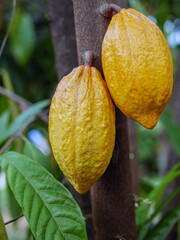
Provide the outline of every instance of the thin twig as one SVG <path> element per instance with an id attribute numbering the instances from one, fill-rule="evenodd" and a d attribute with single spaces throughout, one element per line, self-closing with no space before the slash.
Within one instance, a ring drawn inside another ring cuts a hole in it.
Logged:
<path id="1" fill-rule="evenodd" d="M 21 215 L 9 221 L 5 222 L 5 225 L 7 225 L 19 219 L 25 215 L 23 214 L 21 214 Z"/>
<path id="2" fill-rule="evenodd" d="M 0 86 L 0 94 L 5 96 L 13 100 L 18 103 L 18 104 L 23 105 L 27 108 L 28 107 L 32 104 L 31 103 L 20 96 L 12 92 L 11 92 Z"/>
<path id="3" fill-rule="evenodd" d="M 12 92 L 11 92 L 0 86 L 0 94 L 9 98 L 13 100 L 18 103 L 22 108 L 23 105 L 23 109 L 25 109 L 33 104 L 31 103 L 25 99 L 18 95 Z M 44 110 L 45 111 L 41 111 L 38 115 L 45 123 L 48 123 L 48 113 Z"/>
<path id="4" fill-rule="evenodd" d="M 29 125 L 37 118 L 34 117 L 32 118 L 25 123 L 16 133 L 11 136 L 11 137 L 4 145 L 0 150 L 0 154 L 1 154 L 6 151 L 11 144 L 16 140 Z"/>
<path id="5" fill-rule="evenodd" d="M 28 142 L 29 143 L 28 137 L 27 139 L 21 132 L 20 136 L 22 140 L 23 138 L 24 142 Z"/>
<path id="6" fill-rule="evenodd" d="M 107 17 L 112 17 L 113 12 L 116 13 L 120 12 L 121 10 L 121 9 L 118 5 L 114 4 L 109 4 L 107 3 L 103 5 L 100 7 L 100 12 L 103 16 L 109 18 Z"/>
<path id="7" fill-rule="evenodd" d="M 11 18 L 9 23 L 8 30 L 7 29 L 6 35 L 5 35 L 0 48 L 0 58 L 1 56 L 6 43 L 10 30 L 14 16 L 16 5 L 16 0 L 13 0 L 13 5 Z"/>

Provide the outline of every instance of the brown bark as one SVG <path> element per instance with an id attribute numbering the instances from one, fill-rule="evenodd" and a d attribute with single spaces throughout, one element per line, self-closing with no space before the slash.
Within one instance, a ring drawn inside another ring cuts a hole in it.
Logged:
<path id="1" fill-rule="evenodd" d="M 136 240 L 137 236 L 135 222 L 134 208 L 132 192 L 132 185 L 130 169 L 129 151 L 127 119 L 117 108 L 116 111 L 116 145 L 110 165 L 105 173 L 97 182 L 93 187 L 91 191 L 93 216 L 93 220 L 95 232 L 95 240 L 104 240 L 119 239 L 121 236 L 128 240 Z M 79 65 L 84 63 L 83 58 L 85 51 L 93 51 L 95 55 L 93 64 L 102 74 L 101 55 L 101 46 L 104 35 L 110 20 L 110 18 L 106 18 L 101 14 L 99 13 L 99 9 L 108 1 L 102 0 L 73 0 L 76 34 Z M 124 1 L 119 0 L 115 0 L 108 3 L 115 3 L 122 7 L 125 5 Z"/>
<path id="2" fill-rule="evenodd" d="M 138 162 L 137 146 L 136 131 L 136 122 L 133 120 L 129 118 L 128 119 L 128 127 L 129 145 L 129 150 L 130 164 L 132 179 L 132 185 L 133 193 L 137 195 L 139 194 L 139 179 Z"/>
<path id="3" fill-rule="evenodd" d="M 77 59 L 76 43 L 75 34 L 74 24 L 73 13 L 72 1 L 70 0 L 49 0 L 49 9 L 48 18 L 51 22 L 51 33 L 53 41 L 55 53 L 56 61 L 56 67 L 59 80 L 63 77 L 71 72 L 74 67 L 77 67 L 78 64 Z"/>
<path id="4" fill-rule="evenodd" d="M 56 67 L 59 80 L 63 77 L 71 72 L 74 67 L 77 67 L 78 64 L 77 59 L 77 55 L 76 44 L 74 24 L 72 0 L 49 0 L 49 10 L 48 17 L 51 22 L 51 33 L 54 46 L 56 61 Z M 70 184 L 68 184 L 68 188 L 77 202 L 81 208 L 82 212 L 85 217 L 87 216 L 91 216 L 91 208 L 90 193 L 83 195 L 78 194 Z M 90 217 L 86 220 L 87 235 L 89 240 L 93 240 L 93 235 L 92 218 Z"/>
<path id="5" fill-rule="evenodd" d="M 136 229 L 134 217 L 134 209 L 132 191 L 131 181 L 130 166 L 128 146 L 127 119 L 118 109 L 116 109 L 116 144 L 113 156 L 110 164 L 106 172 L 102 177 L 94 186 L 92 190 L 92 195 L 93 221 L 95 228 L 95 235 L 97 240 L 103 239 L 106 240 L 117 239 L 122 237 L 128 240 L 135 240 L 137 237 L 136 233 Z"/>

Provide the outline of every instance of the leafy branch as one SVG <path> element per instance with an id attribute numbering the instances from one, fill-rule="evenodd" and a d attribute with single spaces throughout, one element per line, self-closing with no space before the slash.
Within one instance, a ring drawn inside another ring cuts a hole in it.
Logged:
<path id="1" fill-rule="evenodd" d="M 18 103 L 22 108 L 23 106 L 23 109 L 25 109 L 32 105 L 32 103 L 23 98 L 17 94 L 14 93 L 9 91 L 4 88 L 0 86 L 0 94 L 9 98 L 13 100 Z M 48 116 L 47 112 L 43 111 L 42 111 L 37 115 L 46 123 L 48 123 Z"/>
<path id="2" fill-rule="evenodd" d="M 6 151 L 11 144 L 24 132 L 22 131 L 25 131 L 28 126 L 36 119 L 34 116 L 33 118 L 27 121 L 18 131 L 13 134 L 11 138 L 9 138 L 9 139 L 0 150 L 0 154 L 1 154 Z"/>
<path id="3" fill-rule="evenodd" d="M 42 110 L 44 108 L 49 105 L 49 100 L 45 100 L 38 103 L 32 105 L 18 116 L 15 120 L 15 121 L 10 124 L 9 126 L 5 126 L 0 136 L 0 143 L 3 143 L 8 137 L 9 139 L 4 145 L 0 151 L 0 154 L 7 150 L 7 149 L 11 144 L 17 137 L 22 136 L 22 132 L 38 117 L 38 115 Z"/>

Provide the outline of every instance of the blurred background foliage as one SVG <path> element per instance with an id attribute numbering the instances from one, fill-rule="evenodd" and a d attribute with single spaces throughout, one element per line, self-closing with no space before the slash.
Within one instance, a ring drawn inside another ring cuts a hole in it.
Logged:
<path id="1" fill-rule="evenodd" d="M 12 81 L 16 93 L 24 97 L 30 101 L 35 102 L 45 98 L 49 98 L 53 90 L 56 80 L 55 62 L 50 32 L 49 22 L 46 17 L 47 11 L 47 1 L 18 1 L 10 33 L 7 41 L 6 48 L 1 59 L 1 67 L 5 68 L 8 72 Z M 11 15 L 12 7 L 12 1 L 8 0 L 9 1 L 3 1 L 3 5 L 1 35 L 1 41 L 6 32 Z"/>
<path id="2" fill-rule="evenodd" d="M 32 103 L 45 99 L 51 98 L 58 81 L 55 66 L 55 57 L 50 32 L 50 24 L 48 18 L 48 9 L 46 0 L 36 0 L 32 1 L 24 0 L 18 0 L 12 25 L 8 39 L 0 61 L 0 83 L 4 88 L 21 96 Z M 138 157 L 139 161 L 140 194 L 136 200 L 139 205 L 139 199 L 146 199 L 150 192 L 157 188 L 157 185 L 162 182 L 165 165 L 167 163 L 169 156 L 167 152 L 169 145 L 180 158 L 180 129 L 179 124 L 175 119 L 171 107 L 171 101 L 169 106 L 163 114 L 158 124 L 154 129 L 150 131 L 137 124 Z M 180 69 L 178 68 L 180 39 L 180 0 L 129 0 L 129 6 L 141 12 L 153 20 L 162 30 L 169 44 L 173 58 L 174 68 L 174 79 L 175 83 L 180 80 L 178 73 Z M 15 200 L 11 191 L 5 182 L 4 175 L 0 174 L 0 195 L 0 206 L 4 215 L 6 220 L 21 214 L 21 210 Z M 42 151 L 46 155 L 50 155 L 50 149 L 48 141 L 48 137 L 47 124 L 40 120 L 32 124 L 30 129 L 25 132 L 26 137 Z M 23 107 L 0 95 L 0 136 L 5 128 L 5 123 L 11 123 L 20 113 L 23 109 Z M 0 44 L 3 38 L 6 33 L 11 16 L 12 8 L 12 0 L 0 0 L 1 11 L 0 16 Z M 9 239 L 33 239 L 29 230 L 25 231 L 21 230 L 21 235 L 15 231 L 21 226 L 16 223 L 12 226 L 8 225 Z M 23 152 L 23 141 L 20 139 L 13 144 L 10 148 L 19 152 Z M 28 229 L 26 223 L 20 222 L 22 228 Z M 3 143 L 0 143 L 0 147 L 2 147 Z M 167 141 L 167 145 L 163 144 Z"/>

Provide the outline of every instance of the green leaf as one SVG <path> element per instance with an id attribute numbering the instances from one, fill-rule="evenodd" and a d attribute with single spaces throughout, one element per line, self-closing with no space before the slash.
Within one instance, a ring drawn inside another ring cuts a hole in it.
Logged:
<path id="1" fill-rule="evenodd" d="M 8 240 L 8 238 L 6 230 L 3 219 L 1 212 L 0 213 L 0 239 L 3 240 Z"/>
<path id="2" fill-rule="evenodd" d="M 139 159 L 141 163 L 145 163 L 145 165 L 148 161 L 152 163 L 153 158 L 154 160 L 154 156 L 153 154 L 155 150 L 157 147 L 158 142 L 157 139 L 157 131 L 158 130 L 154 129 L 150 131 L 138 125 L 137 129 L 137 133 L 138 147 L 138 153 Z"/>
<path id="3" fill-rule="evenodd" d="M 147 199 L 150 201 L 151 201 L 151 205 L 146 205 L 144 204 L 139 207 L 136 211 L 136 222 L 138 229 L 142 229 L 140 228 L 144 225 L 148 218 L 150 218 L 155 211 L 159 206 L 161 204 L 162 198 L 165 188 L 171 181 L 180 176 L 180 172 L 179 167 L 180 169 L 180 163 L 177 163 L 161 181 L 157 187 L 148 195 Z"/>
<path id="4" fill-rule="evenodd" d="M 168 18 L 170 14 L 170 11 L 171 5 L 169 1 L 170 0 L 162 0 L 164 1 L 159 1 L 158 6 L 159 7 L 154 8 L 154 15 L 157 19 L 158 26 L 159 26 L 162 31 L 163 29 L 163 27 L 164 23 Z"/>
<path id="5" fill-rule="evenodd" d="M 140 193 L 141 198 L 144 198 L 145 199 L 154 188 L 155 187 L 154 184 L 151 183 L 148 178 L 142 178 L 140 181 L 140 190 L 141 188 Z"/>
<path id="6" fill-rule="evenodd" d="M 13 55 L 17 62 L 21 65 L 26 65 L 29 60 L 33 52 L 35 45 L 36 38 L 33 20 L 31 15 L 27 13 L 22 13 L 21 11 L 17 10 L 15 13 L 14 19 L 12 25 L 10 33 L 10 37 L 11 49 Z"/>
<path id="7" fill-rule="evenodd" d="M 148 235 L 146 239 L 147 240 L 164 240 L 171 230 L 180 217 L 180 206 L 177 207 L 169 211 L 164 215 L 162 219 L 158 224 Z"/>
<path id="8" fill-rule="evenodd" d="M 180 155 L 180 129 L 179 125 L 175 122 L 170 111 L 166 110 L 163 114 L 160 120 L 161 120 L 162 124 L 163 122 L 164 129 L 173 148 L 179 157 Z"/>
<path id="9" fill-rule="evenodd" d="M 54 176 L 58 179 L 61 179 L 62 175 L 63 176 L 60 170 L 53 168 L 48 157 L 43 154 L 39 149 L 30 142 L 26 142 L 24 148 L 24 154 L 33 160 L 37 161 L 37 162 L 45 168 Z M 58 168 L 58 166 L 56 167 Z"/>
<path id="10" fill-rule="evenodd" d="M 7 184 L 7 192 L 8 202 L 8 206 L 10 213 L 11 217 L 14 218 L 18 216 L 22 213 L 22 209 L 21 208 L 17 202 L 11 189 L 9 186 L 9 184 Z M 16 225 L 17 222 L 15 220 L 14 224 Z"/>
<path id="11" fill-rule="evenodd" d="M 174 199 L 175 196 L 180 192 L 180 188 L 179 188 L 176 190 L 171 194 L 170 195 L 165 201 L 161 203 L 154 213 L 145 223 L 140 230 L 138 236 L 138 240 L 141 240 L 146 239 L 147 236 L 149 236 L 149 230 L 151 225 L 152 225 L 154 218 L 158 216 L 163 209 L 168 205 L 166 204 L 169 204 L 172 199 Z"/>
<path id="12" fill-rule="evenodd" d="M 0 117 L 0 129 L 2 130 L 6 128 L 7 128 L 8 122 L 10 117 L 10 113 L 9 110 L 5 111 Z"/>
<path id="13" fill-rule="evenodd" d="M 0 164 L 6 175 L 9 184 L 17 200 L 21 207 L 33 234 L 37 240 L 48 240 L 53 238 L 55 240 L 87 240 L 85 224 L 81 211 L 79 207 L 68 190 L 53 177 L 48 171 L 35 161 L 21 154 L 13 152 L 8 152 L 0 156 Z"/>
<path id="14" fill-rule="evenodd" d="M 2 76 L 2 81 L 3 85 L 5 88 L 6 89 L 11 92 L 14 92 L 14 89 L 13 84 L 8 71 L 6 69 L 2 68 L 0 68 L 0 76 Z M 19 112 L 19 109 L 16 102 L 15 103 L 12 99 L 8 99 L 11 110 L 11 113 L 14 120 L 15 116 L 16 118 Z"/>
<path id="15" fill-rule="evenodd" d="M 49 105 L 49 100 L 44 100 L 39 102 L 35 104 L 34 104 L 27 109 L 26 111 L 22 112 L 10 126 L 9 130 L 9 134 L 12 134 L 18 130 L 25 122 L 31 118 L 32 118 L 36 115 L 44 108 Z"/>
<path id="16" fill-rule="evenodd" d="M 8 137 L 8 131 L 7 133 L 8 129 L 8 124 L 10 116 L 10 112 L 8 110 L 6 111 L 1 115 L 0 116 L 0 138 L 4 139 Z"/>
<path id="17" fill-rule="evenodd" d="M 49 100 L 43 100 L 43 101 L 36 103 L 31 106 L 25 111 L 21 113 L 9 127 L 7 130 L 6 136 L 0 135 L 0 143 L 7 139 L 7 137 L 11 136 L 13 134 L 28 120 L 32 118 L 36 115 L 44 108 L 49 105 Z"/>

